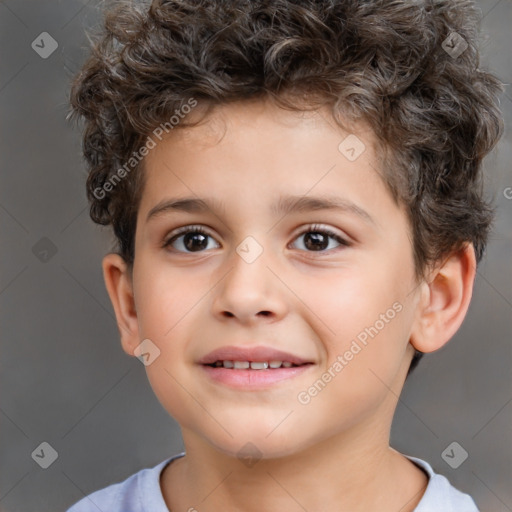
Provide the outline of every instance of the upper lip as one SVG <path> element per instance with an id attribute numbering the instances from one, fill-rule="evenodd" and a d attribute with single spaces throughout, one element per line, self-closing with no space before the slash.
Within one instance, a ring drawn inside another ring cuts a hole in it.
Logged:
<path id="1" fill-rule="evenodd" d="M 245 361 L 254 362 L 287 361 L 297 365 L 306 364 L 311 362 L 296 355 L 269 347 L 261 346 L 245 347 L 229 346 L 225 346 L 210 352 L 198 361 L 199 364 L 207 365 L 215 363 L 217 361 Z"/>

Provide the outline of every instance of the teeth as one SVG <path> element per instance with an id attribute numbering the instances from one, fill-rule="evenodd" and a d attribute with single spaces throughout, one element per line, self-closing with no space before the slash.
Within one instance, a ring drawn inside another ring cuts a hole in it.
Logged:
<path id="1" fill-rule="evenodd" d="M 270 368 L 273 369 L 277 369 L 282 367 L 287 368 L 294 366 L 292 362 L 286 361 L 253 362 L 245 361 L 237 361 L 225 360 L 223 361 L 217 361 L 212 365 L 215 367 L 223 367 L 229 369 L 245 369 L 262 370 Z"/>
<path id="2" fill-rule="evenodd" d="M 259 370 L 266 369 L 269 367 L 269 363 L 265 362 L 251 362 L 250 365 L 251 369 Z"/>

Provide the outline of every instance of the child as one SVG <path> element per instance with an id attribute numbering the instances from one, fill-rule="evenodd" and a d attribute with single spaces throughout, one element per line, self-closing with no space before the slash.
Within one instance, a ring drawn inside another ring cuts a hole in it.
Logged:
<path id="1" fill-rule="evenodd" d="M 404 382 L 421 355 L 441 349 L 457 331 L 468 310 L 477 263 L 481 260 L 493 214 L 481 192 L 481 161 L 498 141 L 502 128 L 497 98 L 502 86 L 494 76 L 477 68 L 476 11 L 472 2 L 445 0 L 390 1 L 380 0 L 154 0 L 151 5 L 122 1 L 109 10 L 91 56 L 71 86 L 72 115 L 85 117 L 84 154 L 90 171 L 87 186 L 93 221 L 113 227 L 119 249 L 102 260 L 105 282 L 116 313 L 123 351 L 142 360 L 158 401 L 181 425 L 185 451 L 80 500 L 68 512 L 265 511 L 465 512 L 478 511 L 471 497 L 454 488 L 424 460 L 399 453 L 388 445 L 392 420 Z"/>

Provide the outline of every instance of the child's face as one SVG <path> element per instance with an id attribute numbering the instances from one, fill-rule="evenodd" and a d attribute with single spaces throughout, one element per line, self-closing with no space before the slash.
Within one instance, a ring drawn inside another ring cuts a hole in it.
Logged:
<path id="1" fill-rule="evenodd" d="M 396 205 L 375 169 L 381 168 L 372 133 L 361 128 L 356 135 L 367 147 L 354 162 L 350 144 L 337 148 L 347 135 L 326 114 L 301 114 L 279 110 L 267 103 L 256 102 L 222 106 L 204 126 L 175 130 L 146 156 L 147 179 L 138 215 L 133 274 L 133 289 L 139 330 L 130 343 L 122 342 L 129 353 L 144 339 L 150 339 L 161 353 L 146 369 L 151 384 L 163 407 L 182 425 L 184 438 L 206 441 L 231 456 L 250 441 L 267 457 L 288 454 L 311 447 L 333 436 L 358 436 L 370 446 L 377 439 L 386 438 L 412 353 L 409 337 L 415 322 L 418 294 L 414 276 L 413 250 L 406 213 Z M 264 347 L 289 353 L 310 363 L 297 369 L 238 370 L 206 368 L 198 362 L 211 352 L 227 346 L 243 348 Z M 305 199 L 335 197 L 346 206 L 340 209 L 308 209 L 275 214 L 273 207 L 288 196 Z M 168 210 L 147 219 L 149 211 L 163 202 L 181 198 L 202 199 L 224 205 L 222 209 Z M 201 225 L 209 235 L 181 236 L 166 248 L 162 246 L 179 227 Z M 347 246 L 323 233 L 327 228 L 346 242 Z M 310 390 L 320 378 L 319 391 Z"/>

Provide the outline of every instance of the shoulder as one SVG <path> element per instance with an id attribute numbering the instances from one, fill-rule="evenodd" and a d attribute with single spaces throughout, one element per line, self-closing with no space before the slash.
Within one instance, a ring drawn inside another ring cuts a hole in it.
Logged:
<path id="1" fill-rule="evenodd" d="M 101 510 L 112 512 L 168 512 L 160 489 L 160 475 L 165 466 L 173 460 L 185 454 L 181 453 L 163 461 L 151 468 L 146 468 L 132 475 L 125 480 L 111 485 L 86 496 L 71 507 L 65 512 L 97 512 Z"/>
<path id="2" fill-rule="evenodd" d="M 422 498 L 414 512 L 439 512 L 441 509 L 444 512 L 479 512 L 471 496 L 460 491 L 451 485 L 449 481 L 445 476 L 435 473 L 432 467 L 425 461 L 420 458 L 404 455 L 410 460 L 424 470 L 429 476 L 429 482 Z"/>

